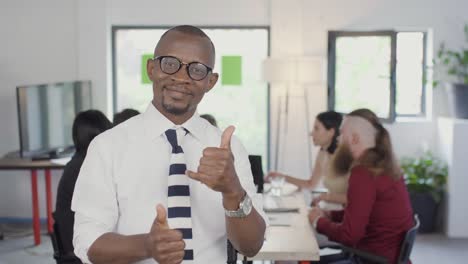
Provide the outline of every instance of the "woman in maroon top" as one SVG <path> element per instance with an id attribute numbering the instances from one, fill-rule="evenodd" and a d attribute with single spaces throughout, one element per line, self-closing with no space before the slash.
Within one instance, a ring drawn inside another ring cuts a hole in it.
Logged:
<path id="1" fill-rule="evenodd" d="M 327 216 L 318 208 L 313 208 L 309 214 L 309 220 L 316 228 L 318 232 L 324 234 L 331 240 L 352 247 L 385 257 L 392 263 L 396 263 L 405 234 L 413 225 L 412 211 L 407 190 L 403 180 L 402 173 L 393 153 L 389 133 L 381 124 L 376 115 L 368 109 L 360 109 L 352 112 L 345 117 L 341 129 L 340 145 L 331 166 L 338 173 L 351 171 L 347 196 L 348 203 L 343 212 L 333 212 Z"/>

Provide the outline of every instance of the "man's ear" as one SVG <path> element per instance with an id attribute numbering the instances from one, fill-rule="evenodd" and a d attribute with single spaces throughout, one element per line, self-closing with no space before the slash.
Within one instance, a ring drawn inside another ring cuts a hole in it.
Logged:
<path id="1" fill-rule="evenodd" d="M 351 143 L 352 145 L 356 145 L 360 143 L 360 138 L 358 134 L 356 133 L 352 133 L 351 138 Z"/>
<path id="2" fill-rule="evenodd" d="M 154 68 L 155 64 L 153 58 L 152 60 L 151 58 L 147 60 L 147 66 L 146 64 L 147 74 L 148 76 L 151 81 L 153 81 L 153 76 Z"/>
<path id="3" fill-rule="evenodd" d="M 208 84 L 205 90 L 205 93 L 210 91 L 215 85 L 217 82 L 219 77 L 218 73 L 213 73 L 209 75 Z"/>

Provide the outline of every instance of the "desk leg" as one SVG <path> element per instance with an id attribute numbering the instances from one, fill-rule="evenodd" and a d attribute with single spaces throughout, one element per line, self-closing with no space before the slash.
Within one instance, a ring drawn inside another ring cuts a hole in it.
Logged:
<path id="1" fill-rule="evenodd" d="M 37 181 L 37 170 L 31 170 L 31 183 L 32 193 L 31 191 L 32 197 L 33 221 L 34 241 L 35 245 L 39 245 L 41 242 L 40 233 L 40 229 L 39 208 L 38 194 Z"/>
<path id="2" fill-rule="evenodd" d="M 46 169 L 45 172 L 46 195 L 47 209 L 47 221 L 48 231 L 49 233 L 53 233 L 53 226 L 52 207 L 52 199 L 51 180 L 51 173 L 50 169 Z"/>

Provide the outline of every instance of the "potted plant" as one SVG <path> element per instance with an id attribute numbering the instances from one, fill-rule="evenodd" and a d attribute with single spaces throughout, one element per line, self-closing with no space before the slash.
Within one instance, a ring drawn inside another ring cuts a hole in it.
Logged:
<path id="1" fill-rule="evenodd" d="M 434 61 L 434 65 L 443 67 L 450 78 L 451 82 L 446 83 L 447 92 L 449 105 L 455 118 L 468 119 L 468 45 L 466 45 L 459 50 L 455 50 L 447 49 L 444 43 L 442 43 L 437 53 L 436 59 Z M 465 40 L 465 44 L 468 44 L 468 24 L 464 26 Z M 439 84 L 439 81 L 434 81 L 434 88 Z"/>
<path id="2" fill-rule="evenodd" d="M 410 198 L 414 213 L 418 214 L 421 224 L 419 231 L 425 233 L 434 231 L 437 214 L 443 196 L 448 174 L 448 169 L 446 164 L 429 152 L 426 152 L 418 158 L 406 158 L 402 160 L 401 165 L 405 175 L 405 180 L 410 196 Z"/>

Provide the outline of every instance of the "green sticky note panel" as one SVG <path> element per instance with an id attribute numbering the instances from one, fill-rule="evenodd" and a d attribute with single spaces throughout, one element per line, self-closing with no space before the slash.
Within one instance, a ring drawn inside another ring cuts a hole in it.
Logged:
<path id="1" fill-rule="evenodd" d="M 144 54 L 142 55 L 141 66 L 141 80 L 142 84 L 150 84 L 151 82 L 147 74 L 146 66 L 147 64 L 147 60 L 153 58 L 153 54 Z"/>
<path id="2" fill-rule="evenodd" d="M 241 85 L 242 81 L 242 57 L 240 56 L 222 56 L 222 70 L 221 81 L 223 85 Z"/>

